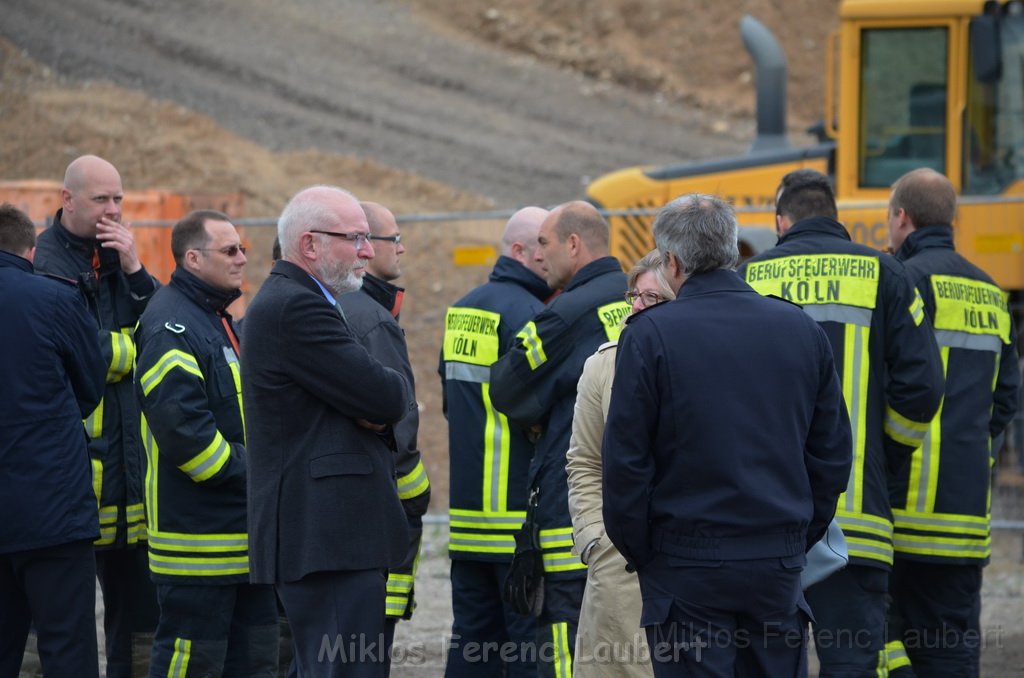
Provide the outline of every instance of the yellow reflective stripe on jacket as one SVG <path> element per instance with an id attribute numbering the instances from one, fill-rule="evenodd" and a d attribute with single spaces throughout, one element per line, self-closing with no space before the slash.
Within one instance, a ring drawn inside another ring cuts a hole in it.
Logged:
<path id="1" fill-rule="evenodd" d="M 503 514 L 507 508 L 507 498 L 511 437 L 509 424 L 506 416 L 494 408 L 489 394 L 489 383 L 482 383 L 481 388 L 482 403 L 486 417 L 483 435 L 484 448 L 483 453 L 482 499 L 481 505 L 487 507 L 492 514 Z"/>
<path id="2" fill-rule="evenodd" d="M 111 349 L 111 359 L 107 369 L 106 383 L 114 383 L 119 381 L 131 371 L 135 358 L 135 347 L 130 334 L 131 328 L 122 328 L 122 331 L 110 331 Z"/>
<path id="3" fill-rule="evenodd" d="M 187 462 L 178 466 L 179 469 L 189 475 L 194 482 L 201 482 L 207 480 L 217 473 L 229 460 L 231 452 L 231 445 L 218 430 L 212 441 L 200 452 Z"/>
<path id="4" fill-rule="evenodd" d="M 180 638 L 176 638 L 174 642 L 174 649 L 168 669 L 167 678 L 185 678 L 187 674 L 191 655 L 191 640 Z"/>
<path id="5" fill-rule="evenodd" d="M 94 545 L 108 545 L 113 543 L 115 539 L 117 530 L 117 525 L 120 509 L 117 505 L 99 506 L 99 517 L 100 537 L 94 541 Z"/>
<path id="6" fill-rule="evenodd" d="M 916 448 L 922 444 L 928 431 L 930 422 L 920 422 L 912 420 L 904 416 L 887 404 L 884 419 L 884 427 L 885 434 L 894 440 L 909 447 Z"/>
<path id="7" fill-rule="evenodd" d="M 938 410 L 928 427 L 919 448 L 914 451 L 911 457 L 907 491 L 906 509 L 920 513 L 934 511 L 940 467 L 940 456 L 942 436 L 941 420 L 946 398 L 943 396 Z M 941 347 L 940 352 L 944 379 L 947 375 L 949 355 L 949 347 Z"/>
<path id="8" fill-rule="evenodd" d="M 240 555 L 220 557 L 181 557 L 167 556 L 153 551 L 151 545 L 149 555 L 150 570 L 154 573 L 166 575 L 187 577 L 204 576 L 215 577 L 248 574 L 249 569 L 248 555 Z"/>
<path id="9" fill-rule="evenodd" d="M 911 661 L 901 640 L 887 642 L 884 647 L 885 659 L 885 667 L 887 671 L 892 671 L 904 667 L 911 666 Z"/>
<path id="10" fill-rule="evenodd" d="M 92 481 L 93 491 L 96 498 L 97 506 L 99 508 L 102 494 L 103 480 L 103 464 L 101 460 L 97 459 L 90 459 L 90 461 L 92 472 Z"/>
<path id="11" fill-rule="evenodd" d="M 143 502 L 126 506 L 127 543 L 134 544 L 147 539 L 147 531 L 145 521 L 145 510 Z"/>
<path id="12" fill-rule="evenodd" d="M 449 522 L 450 528 L 449 551 L 500 554 L 513 554 L 515 546 L 514 534 L 522 527 L 526 515 L 526 511 L 514 511 L 494 512 L 451 508 L 449 512 Z"/>
<path id="13" fill-rule="evenodd" d="M 430 486 L 428 477 L 421 459 L 412 471 L 404 476 L 398 478 L 397 483 L 398 491 L 400 499 L 404 500 L 413 498 L 422 494 L 428 490 Z"/>
<path id="14" fill-rule="evenodd" d="M 517 333 L 516 337 L 522 340 L 526 355 L 527 360 L 530 366 L 531 370 L 535 370 L 548 360 L 544 351 L 542 339 L 537 333 L 537 329 L 534 321 L 530 321 Z"/>
<path id="15" fill-rule="evenodd" d="M 203 375 L 194 356 L 177 349 L 172 349 L 162 356 L 142 377 L 140 381 L 144 395 L 148 396 L 153 389 L 159 384 L 171 369 L 179 368 L 203 380 Z"/>
<path id="16" fill-rule="evenodd" d="M 194 553 L 234 553 L 248 550 L 248 533 L 222 533 L 200 534 L 169 532 L 153 530 L 150 534 L 149 541 L 152 548 L 164 551 L 172 551 Z"/>
<path id="17" fill-rule="evenodd" d="M 961 558 L 987 559 L 991 553 L 991 543 L 990 538 L 976 539 L 957 537 L 896 533 L 895 538 L 895 548 L 898 552 L 908 554 Z"/>
<path id="18" fill-rule="evenodd" d="M 624 301 L 616 301 L 597 308 L 597 315 L 605 331 L 608 341 L 616 341 L 622 333 L 624 319 L 629 316 L 631 311 L 631 306 Z"/>
<path id="19" fill-rule="evenodd" d="M 225 347 L 224 351 L 232 376 L 238 403 L 238 412 L 241 420 L 243 440 L 245 435 L 245 420 L 241 382 L 239 358 L 235 355 L 233 348 Z"/>
<path id="20" fill-rule="evenodd" d="M 104 404 L 106 398 L 102 398 L 97 406 L 93 411 L 83 422 L 87 434 L 90 439 L 95 439 L 102 436 L 103 428 Z"/>
<path id="21" fill-rule="evenodd" d="M 997 286 L 984 282 L 957 276 L 933 275 L 930 280 L 935 302 L 934 329 L 939 330 L 950 330 L 982 335 L 996 335 L 1005 344 L 1010 343 L 1011 320 L 1003 293 Z"/>
<path id="22" fill-rule="evenodd" d="M 832 254 L 814 255 L 792 255 L 748 264 L 745 273 L 747 283 L 762 295 L 770 294 L 804 306 L 822 304 L 838 304 L 870 309 L 875 309 L 879 278 L 879 263 L 877 257 L 858 255 Z"/>
<path id="23" fill-rule="evenodd" d="M 917 512 L 893 508 L 895 531 L 908 529 L 920 532 L 932 531 L 938 533 L 961 534 L 980 536 L 986 536 L 990 534 L 990 516 L 985 517 L 973 515 L 926 512 Z"/>
<path id="24" fill-rule="evenodd" d="M 572 656 L 570 650 L 570 644 L 568 622 L 557 622 L 551 624 L 552 634 L 552 660 L 555 678 L 572 678 Z"/>
<path id="25" fill-rule="evenodd" d="M 158 519 L 158 471 L 159 447 L 149 427 L 145 414 L 140 415 L 140 433 L 147 460 L 147 465 L 145 477 L 145 502 L 148 509 L 147 514 L 148 527 L 150 532 L 156 529 L 159 524 Z"/>
<path id="26" fill-rule="evenodd" d="M 870 359 L 868 351 L 870 331 L 870 327 L 857 324 L 847 324 L 844 329 L 844 344 L 841 382 L 851 424 L 853 455 L 850 475 L 846 491 L 840 496 L 838 506 L 850 513 L 856 513 L 862 511 L 864 495 L 864 471 L 868 435 L 867 428 L 867 419 L 868 383 L 870 375 Z"/>
<path id="27" fill-rule="evenodd" d="M 499 341 L 498 329 L 501 318 L 500 314 L 480 309 L 464 307 L 450 307 L 446 314 L 443 344 L 443 356 L 445 361 L 455 361 L 477 365 L 488 366 L 497 361 L 499 354 Z"/>
<path id="28" fill-rule="evenodd" d="M 414 578 L 412 574 L 401 574 L 389 572 L 386 584 L 386 591 L 385 610 L 387 616 L 396 617 L 403 617 L 409 604 L 410 593 L 412 593 Z"/>
<path id="29" fill-rule="evenodd" d="M 912 320 L 915 327 L 921 325 L 925 320 L 925 300 L 921 298 L 921 291 L 917 288 L 913 288 L 913 301 L 910 302 L 910 319 Z"/>
<path id="30" fill-rule="evenodd" d="M 572 552 L 573 543 L 572 528 L 553 528 L 540 530 L 540 543 L 542 550 L 542 556 L 545 572 L 556 572 L 586 569 L 586 565 L 581 562 L 578 555 Z"/>
<path id="31" fill-rule="evenodd" d="M 867 513 L 852 513 L 837 509 L 836 518 L 842 528 L 848 544 L 848 551 L 850 556 L 879 561 L 891 565 L 893 561 L 893 525 L 887 519 Z"/>

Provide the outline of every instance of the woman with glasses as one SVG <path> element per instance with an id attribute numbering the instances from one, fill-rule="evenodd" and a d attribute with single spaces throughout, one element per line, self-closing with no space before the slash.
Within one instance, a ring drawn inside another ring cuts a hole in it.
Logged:
<path id="1" fill-rule="evenodd" d="M 581 559 L 589 568 L 580 616 L 574 661 L 574 674 L 577 678 L 653 676 L 644 630 L 640 628 L 641 598 L 637 575 L 625 571 L 626 562 L 606 536 L 602 516 L 602 479 L 601 448 L 615 365 L 616 341 L 603 344 L 586 362 L 578 387 L 567 466 L 569 489 L 569 505 L 574 527 L 574 542 Z M 656 249 L 640 259 L 629 273 L 626 297 L 634 313 L 675 297 L 662 271 L 662 256 Z"/>

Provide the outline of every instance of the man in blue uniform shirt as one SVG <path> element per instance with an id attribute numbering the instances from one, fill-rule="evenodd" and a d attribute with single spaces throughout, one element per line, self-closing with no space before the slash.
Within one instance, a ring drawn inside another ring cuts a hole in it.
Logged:
<path id="1" fill-rule="evenodd" d="M 609 538 L 638 572 L 644 600 L 641 623 L 647 631 L 656 676 L 798 675 L 805 670 L 808 611 L 799 584 L 806 551 L 826 531 L 851 466 L 851 431 L 827 336 L 799 307 L 758 295 L 731 270 L 737 259 L 737 228 L 732 208 L 715 196 L 692 195 L 675 200 L 663 209 L 653 225 L 656 245 L 666 258 L 668 277 L 679 298 L 632 315 L 621 339 L 604 440 L 604 518 Z"/>

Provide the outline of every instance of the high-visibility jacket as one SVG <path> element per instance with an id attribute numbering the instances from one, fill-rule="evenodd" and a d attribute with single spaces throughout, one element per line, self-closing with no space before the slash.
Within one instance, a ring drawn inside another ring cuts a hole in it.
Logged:
<path id="1" fill-rule="evenodd" d="M 494 408 L 490 393 L 490 366 L 512 346 L 517 331 L 544 308 L 544 301 L 551 293 L 544 280 L 511 257 L 500 256 L 486 283 L 471 291 L 447 310 L 439 369 L 449 432 L 449 519 L 450 531 L 449 554 L 452 559 L 497 562 L 509 562 L 515 547 L 514 536 L 525 519 L 527 503 L 527 471 L 534 447 L 520 426 L 511 424 L 506 416 Z"/>
<path id="2" fill-rule="evenodd" d="M 908 277 L 920 292 L 940 349 L 946 380 L 945 397 L 920 447 L 914 452 L 911 463 L 893 480 L 891 496 L 895 521 L 895 547 L 898 558 L 962 564 L 987 562 L 990 554 L 990 465 L 993 460 L 992 439 L 1001 434 L 1016 412 L 1019 381 L 1015 327 L 1004 296 L 989 276 L 955 252 L 952 227 L 937 225 L 917 229 L 909 235 L 895 256 L 904 263 Z"/>
<path id="3" fill-rule="evenodd" d="M 777 246 L 749 260 L 739 269 L 747 282 L 761 294 L 774 295 L 798 304 L 823 327 L 832 345 L 853 432 L 853 466 L 846 491 L 840 496 L 836 516 L 847 538 L 851 564 L 889 569 L 893 561 L 893 518 L 888 496 L 887 473 L 906 463 L 913 449 L 921 443 L 942 398 L 943 380 L 939 355 L 921 299 L 904 275 L 903 266 L 889 255 L 851 242 L 845 228 L 835 220 L 819 217 L 798 221 L 780 239 Z"/>
<path id="4" fill-rule="evenodd" d="M 546 577 L 552 579 L 584 578 L 586 568 L 572 551 L 573 531 L 567 496 L 566 454 L 569 448 L 577 385 L 585 362 L 602 343 L 619 338 L 623 319 L 630 313 L 630 306 L 625 302 L 626 278 L 617 259 L 608 255 L 589 263 L 575 274 L 558 297 L 518 332 L 513 346 L 491 369 L 491 397 L 495 407 L 521 426 L 541 425 L 543 430 L 535 444 L 535 453 L 529 469 L 528 486 L 539 491 L 536 513 Z"/>
<path id="5" fill-rule="evenodd" d="M 410 618 L 415 607 L 414 578 L 422 537 L 422 517 L 428 509 L 431 493 L 429 480 L 418 445 L 419 412 L 414 397 L 405 416 L 391 427 L 389 435 L 393 436 L 394 458 L 398 491 L 410 527 L 410 540 L 405 558 L 401 566 L 389 569 L 386 587 L 386 615 L 390 618 Z M 404 333 L 398 321 L 405 290 L 366 272 L 360 291 L 339 296 L 337 302 L 352 332 L 370 355 L 386 366 L 400 372 L 414 389 L 415 382 Z"/>
<path id="6" fill-rule="evenodd" d="M 139 349 L 136 389 L 142 412 L 142 434 L 149 464 L 146 487 L 150 571 L 155 582 L 183 584 L 232 584 L 249 582 L 249 569 L 246 515 L 246 471 L 239 357 L 225 324 L 232 323 L 224 308 L 240 294 L 216 291 L 180 267 L 172 276 L 171 283 L 157 292 L 141 319 L 137 334 Z"/>
<path id="7" fill-rule="evenodd" d="M 146 467 L 139 435 L 139 415 L 133 387 L 133 371 L 136 355 L 134 332 L 138 320 L 159 284 L 144 268 L 130 275 L 123 273 L 116 250 L 99 247 L 98 241 L 79 238 L 61 224 L 62 210 L 58 210 L 51 226 L 39 235 L 34 262 L 36 270 L 77 281 L 98 326 L 100 348 L 107 367 L 106 384 L 101 402 L 84 421 L 89 441 L 89 450 L 93 473 L 93 487 L 99 506 L 100 538 L 94 543 L 98 549 L 122 548 L 146 541 L 146 530 L 143 503 L 143 486 Z"/>

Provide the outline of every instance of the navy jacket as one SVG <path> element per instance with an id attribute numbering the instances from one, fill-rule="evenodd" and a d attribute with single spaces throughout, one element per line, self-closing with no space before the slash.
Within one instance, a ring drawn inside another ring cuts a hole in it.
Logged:
<path id="1" fill-rule="evenodd" d="M 102 395 L 104 367 L 96 337 L 96 326 L 73 285 L 33 274 L 32 264 L 23 258 L 0 250 L 0 317 L 4 320 L 0 335 L 0 436 L 0 495 L 3 507 L 0 511 L 0 555 L 96 538 L 99 534 L 96 501 L 92 488 L 92 474 L 82 420 L 96 407 Z"/>
<path id="2" fill-rule="evenodd" d="M 740 560 L 801 555 L 825 532 L 851 468 L 851 431 L 829 343 L 823 331 L 796 306 L 760 296 L 731 271 L 719 270 L 695 275 L 684 283 L 678 298 L 633 315 L 621 337 L 602 454 L 604 469 L 603 514 L 608 536 L 630 563 L 641 567 L 659 553 L 694 560 Z"/>
<path id="3" fill-rule="evenodd" d="M 990 465 L 994 451 L 991 441 L 1003 432 L 1017 410 L 1019 379 L 1015 326 L 1002 292 L 988 275 L 955 252 L 952 228 L 943 224 L 916 229 L 906 239 L 895 257 L 905 262 L 906 273 L 923 298 L 926 313 L 932 321 L 947 381 L 942 406 L 920 448 L 914 452 L 911 462 L 891 482 L 891 499 L 894 513 L 896 558 L 956 564 L 978 564 L 987 562 L 991 551 L 990 516 Z"/>
<path id="4" fill-rule="evenodd" d="M 619 337 L 622 319 L 629 314 L 629 306 L 624 300 L 626 278 L 617 259 L 608 255 L 591 262 L 578 271 L 552 303 L 519 331 L 514 344 L 491 368 L 491 396 L 495 407 L 521 426 L 542 425 L 544 430 L 537 441 L 529 472 L 529 487 L 539 489 L 537 515 L 546 576 L 553 580 L 585 577 L 585 567 L 573 551 L 572 526 L 567 496 L 566 454 L 569 448 L 577 385 L 585 362 L 601 344 Z"/>
<path id="5" fill-rule="evenodd" d="M 527 503 L 527 472 L 534 449 L 520 425 L 510 424 L 506 416 L 494 408 L 490 394 L 490 366 L 511 347 L 519 330 L 544 307 L 544 301 L 552 292 L 543 279 L 512 258 L 501 256 L 497 261 L 486 283 L 471 291 L 448 308 L 439 370 L 449 431 L 449 451 L 450 557 L 454 559 L 509 562 L 514 551 L 514 536 L 524 521 Z"/>

